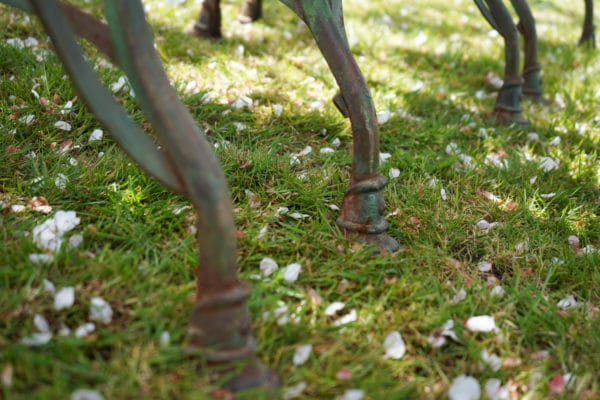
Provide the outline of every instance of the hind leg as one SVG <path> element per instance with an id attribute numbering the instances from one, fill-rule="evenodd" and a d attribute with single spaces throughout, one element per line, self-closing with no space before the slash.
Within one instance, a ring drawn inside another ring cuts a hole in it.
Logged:
<path id="1" fill-rule="evenodd" d="M 579 45 L 588 45 L 591 47 L 596 47 L 595 32 L 595 26 L 593 22 L 593 0 L 585 0 L 585 14 L 583 26 L 582 33 L 581 37 L 579 41 Z"/>
<path id="2" fill-rule="evenodd" d="M 202 8 L 196 21 L 193 26 L 193 31 L 197 36 L 205 38 L 221 38 L 221 21 L 220 0 L 204 0 L 202 4 Z"/>
<path id="3" fill-rule="evenodd" d="M 543 94 L 541 74 L 541 66 L 538 61 L 537 46 L 537 35 L 534 18 L 528 5 L 525 0 L 510 0 L 519 17 L 519 23 L 517 27 L 523 37 L 524 43 L 524 57 L 523 76 L 524 82 L 522 90 L 523 97 L 531 98 L 534 102 L 539 102 L 543 101 L 542 93 Z"/>
<path id="4" fill-rule="evenodd" d="M 238 17 L 238 21 L 242 23 L 250 23 L 262 18 L 262 0 L 246 0 L 240 13 Z"/>
<path id="5" fill-rule="evenodd" d="M 495 23 L 495 27 L 499 32 L 503 38 L 505 43 L 505 64 L 504 83 L 498 93 L 493 114 L 497 122 L 508 124 L 516 123 L 522 126 L 528 125 L 528 121 L 523 117 L 520 100 L 522 92 L 523 79 L 521 77 L 519 71 L 519 35 L 511 15 L 501 0 L 486 0 L 489 11 Z"/>

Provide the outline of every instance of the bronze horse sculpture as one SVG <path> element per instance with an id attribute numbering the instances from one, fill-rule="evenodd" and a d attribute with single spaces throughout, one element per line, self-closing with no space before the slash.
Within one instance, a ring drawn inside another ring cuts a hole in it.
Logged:
<path id="1" fill-rule="evenodd" d="M 505 41 L 505 67 L 503 84 L 498 93 L 493 113 L 493 119 L 500 123 L 510 124 L 516 123 L 525 127 L 528 123 L 522 114 L 521 98 L 525 97 L 537 102 L 541 102 L 543 93 L 541 75 L 541 67 L 538 61 L 537 48 L 537 37 L 534 19 L 526 0 L 510 0 L 519 18 L 519 23 L 515 25 L 510 14 L 502 0 L 474 0 L 483 15 L 493 28 L 499 32 Z M 205 0 L 197 20 L 194 25 L 194 31 L 198 36 L 208 38 L 221 38 L 221 19 L 220 0 Z M 579 41 L 580 45 L 588 44 L 595 47 L 595 27 L 593 23 L 593 0 L 585 0 L 585 14 L 581 37 Z M 262 17 L 262 0 L 246 0 L 238 17 L 239 22 L 246 23 L 256 21 Z M 520 64 L 519 33 L 522 35 L 524 43 L 524 60 L 522 73 L 519 73 Z M 338 101 L 334 100 L 339 109 Z"/>
<path id="2" fill-rule="evenodd" d="M 198 261 L 196 298 L 187 332 L 188 349 L 210 365 L 243 362 L 244 368 L 230 378 L 226 386 L 233 390 L 260 386 L 271 388 L 278 385 L 275 375 L 256 358 L 256 349 L 247 302 L 251 290 L 249 285 L 238 278 L 237 247 L 231 200 L 224 175 L 210 145 L 170 84 L 153 44 L 151 32 L 145 20 L 144 7 L 140 0 L 104 0 L 106 23 L 70 4 L 59 0 L 0 0 L 6 4 L 37 15 L 41 21 L 78 92 L 89 108 L 110 132 L 116 141 L 141 168 L 170 190 L 186 195 L 199 214 L 197 234 L 200 256 Z M 388 180 L 379 172 L 379 137 L 376 113 L 367 84 L 349 48 L 342 15 L 342 0 L 280 0 L 301 18 L 310 29 L 339 86 L 336 104 L 350 119 L 353 137 L 353 159 L 350 185 L 344 196 L 337 223 L 343 233 L 354 239 L 371 244 L 380 251 L 393 252 L 399 248 L 398 242 L 387 234 L 388 223 L 385 218 L 383 192 Z M 75 36 L 87 39 L 124 71 L 135 93 L 135 98 L 155 130 L 162 149 L 142 130 L 102 83 L 84 55 Z"/>

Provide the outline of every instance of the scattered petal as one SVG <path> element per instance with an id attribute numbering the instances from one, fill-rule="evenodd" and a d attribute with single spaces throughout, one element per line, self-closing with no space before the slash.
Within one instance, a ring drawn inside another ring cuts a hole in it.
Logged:
<path id="1" fill-rule="evenodd" d="M 289 214 L 290 217 L 297 220 L 308 218 L 310 217 L 310 215 L 297 212 L 296 212 Z"/>
<path id="2" fill-rule="evenodd" d="M 280 216 L 287 213 L 289 210 L 289 208 L 287 207 L 279 207 L 276 211 L 274 215 L 274 217 L 278 218 Z"/>
<path id="3" fill-rule="evenodd" d="M 297 347 L 294 354 L 292 362 L 296 366 L 304 364 L 308 359 L 309 358 L 312 351 L 312 347 L 311 343 L 306 345 L 302 345 Z"/>
<path id="4" fill-rule="evenodd" d="M 68 245 L 69 248 L 76 248 L 80 246 L 83 241 L 83 236 L 80 234 L 75 234 L 69 238 Z"/>
<path id="5" fill-rule="evenodd" d="M 392 115 L 392 113 L 388 110 L 385 110 L 377 112 L 377 120 L 378 124 L 382 125 L 388 122 Z"/>
<path id="6" fill-rule="evenodd" d="M 21 343 L 27 346 L 41 346 L 47 344 L 51 340 L 52 336 L 52 332 L 39 332 L 23 338 L 21 339 Z"/>
<path id="7" fill-rule="evenodd" d="M 298 278 L 299 274 L 301 271 L 301 265 L 298 263 L 293 263 L 283 268 L 282 269 L 282 276 L 285 281 L 289 283 L 291 283 L 295 282 Z"/>
<path id="8" fill-rule="evenodd" d="M 89 137 L 88 142 L 100 141 L 103 137 L 103 131 L 100 129 L 97 129 L 93 130 Z"/>
<path id="9" fill-rule="evenodd" d="M 574 297 L 574 296 L 570 295 L 565 298 L 561 299 L 557 304 L 558 309 L 567 310 L 575 308 L 577 306 L 577 302 Z"/>
<path id="10" fill-rule="evenodd" d="M 341 381 L 348 381 L 352 379 L 352 372 L 347 368 L 343 368 L 336 372 L 336 378 Z"/>
<path id="11" fill-rule="evenodd" d="M 257 241 L 258 240 L 262 239 L 266 234 L 268 230 L 268 228 L 267 226 L 263 226 L 256 237 Z"/>
<path id="12" fill-rule="evenodd" d="M 502 366 L 502 362 L 501 358 L 497 355 L 492 353 L 491 355 L 486 349 L 483 349 L 480 354 L 482 361 L 488 366 L 489 366 L 492 371 L 498 371 Z"/>
<path id="13" fill-rule="evenodd" d="M 327 307 L 324 312 L 326 316 L 333 316 L 335 315 L 345 307 L 345 303 L 339 302 L 335 302 L 333 303 L 332 303 L 328 306 Z"/>
<path id="14" fill-rule="evenodd" d="M 509 400 L 510 396 L 509 389 L 506 385 L 502 386 L 500 379 L 490 379 L 485 382 L 484 388 L 489 400 Z"/>
<path id="15" fill-rule="evenodd" d="M 461 375 L 454 379 L 448 391 L 448 396 L 450 400 L 479 400 L 481 396 L 481 391 L 479 383 L 474 377 L 463 375 Z"/>
<path id="16" fill-rule="evenodd" d="M 467 296 L 467 294 L 464 288 L 461 288 L 453 297 L 450 301 L 452 305 L 453 304 L 457 304 L 463 301 Z"/>
<path id="17" fill-rule="evenodd" d="M 479 316 L 470 317 L 466 322 L 466 326 L 470 331 L 475 332 L 488 332 L 497 331 L 498 329 L 495 323 L 494 318 L 488 315 L 483 315 Z"/>
<path id="18" fill-rule="evenodd" d="M 54 302 L 54 306 L 55 310 L 59 310 L 71 307 L 74 303 L 74 288 L 69 286 L 70 287 L 65 287 L 58 291 L 55 295 Z"/>
<path id="19" fill-rule="evenodd" d="M 389 334 L 386 337 L 383 344 L 385 350 L 385 354 L 386 358 L 399 359 L 403 357 L 406 352 L 406 347 L 405 343 L 402 338 L 400 333 L 398 331 L 394 331 Z"/>
<path id="20" fill-rule="evenodd" d="M 50 327 L 48 322 L 45 317 L 40 314 L 35 314 L 34 317 L 34 324 L 40 333 L 45 333 L 50 332 Z"/>
<path id="21" fill-rule="evenodd" d="M 79 338 L 83 338 L 91 333 L 95 330 L 95 324 L 90 322 L 91 323 L 86 323 L 76 328 L 75 332 L 75 336 Z"/>
<path id="22" fill-rule="evenodd" d="M 563 376 L 559 373 L 555 374 L 557 375 L 554 375 L 549 384 L 549 390 L 551 394 L 558 394 L 562 393 L 565 389 L 565 381 Z"/>
<path id="23" fill-rule="evenodd" d="M 55 181 L 54 182 L 56 187 L 61 190 L 64 190 L 66 187 L 68 180 L 67 176 L 61 173 L 59 173 L 55 179 Z"/>
<path id="24" fill-rule="evenodd" d="M 302 381 L 295 385 L 289 387 L 285 389 L 282 395 L 283 400 L 287 400 L 295 398 L 301 396 L 304 391 L 307 387 L 307 386 L 306 382 Z"/>
<path id="25" fill-rule="evenodd" d="M 476 223 L 476 227 L 480 230 L 487 230 L 491 228 L 491 225 L 487 220 L 483 219 L 481 220 L 480 220 Z"/>
<path id="26" fill-rule="evenodd" d="M 365 393 L 363 390 L 359 389 L 349 389 L 345 391 L 345 393 L 338 399 L 343 400 L 362 400 L 364 397 Z"/>
<path id="27" fill-rule="evenodd" d="M 93 297 L 91 300 L 89 317 L 91 321 L 92 320 L 100 322 L 107 324 L 112 321 L 113 311 L 109 303 L 103 299 L 99 297 Z"/>
<path id="28" fill-rule="evenodd" d="M 43 287 L 45 292 L 55 293 L 55 287 L 53 283 L 49 280 L 48 279 L 44 279 L 42 282 Z"/>
<path id="29" fill-rule="evenodd" d="M 549 357 L 549 352 L 546 350 L 542 350 L 534 352 L 530 356 L 531 360 L 537 361 L 544 360 Z"/>
<path id="30" fill-rule="evenodd" d="M 482 261 L 478 263 L 478 268 L 480 272 L 490 272 L 492 269 L 492 263 L 488 261 Z"/>
<path id="31" fill-rule="evenodd" d="M 400 170 L 397 168 L 390 168 L 389 172 L 389 176 L 391 179 L 395 179 L 399 177 L 400 175 Z"/>
<path id="32" fill-rule="evenodd" d="M 379 159 L 380 163 L 384 163 L 385 162 L 390 158 L 393 156 L 389 153 L 379 153 Z"/>
<path id="33" fill-rule="evenodd" d="M 53 125 L 57 128 L 64 131 L 70 131 L 72 128 L 70 124 L 64 121 L 58 121 Z"/>
<path id="34" fill-rule="evenodd" d="M 546 172 L 559 168 L 560 162 L 559 160 L 551 158 L 552 157 L 541 157 L 540 160 L 540 164 L 539 162 L 540 168 L 541 168 Z"/>
<path id="35" fill-rule="evenodd" d="M 274 115 L 277 117 L 281 116 L 283 110 L 283 106 L 280 104 L 275 104 L 272 106 Z"/>
<path id="36" fill-rule="evenodd" d="M 502 297 L 505 293 L 505 292 L 502 286 L 496 285 L 498 286 L 495 286 L 491 289 L 490 294 L 493 297 Z"/>
<path id="37" fill-rule="evenodd" d="M 333 325 L 335 326 L 339 326 L 354 322 L 357 320 L 357 313 L 355 309 L 352 309 L 349 313 L 341 317 L 335 321 L 334 321 Z"/>
<path id="38" fill-rule="evenodd" d="M 580 240 L 577 236 L 573 235 L 570 235 L 567 240 L 568 242 L 568 244 L 577 249 L 580 248 Z"/>
<path id="39" fill-rule="evenodd" d="M 440 196 L 443 201 L 447 201 L 448 197 L 445 189 L 443 188 L 441 188 L 440 191 Z"/>
<path id="40" fill-rule="evenodd" d="M 28 256 L 29 259 L 32 263 L 37 264 L 48 264 L 53 262 L 54 260 L 54 256 L 53 254 L 43 253 L 33 253 Z"/>
<path id="41" fill-rule="evenodd" d="M 160 346 L 168 346 L 170 343 L 170 333 L 167 331 L 162 331 L 160 335 L 159 342 Z"/>
<path id="42" fill-rule="evenodd" d="M 78 389 L 71 394 L 70 399 L 71 400 L 104 400 L 104 398 L 101 393 L 95 390 L 87 389 Z"/>
<path id="43" fill-rule="evenodd" d="M 262 275 L 266 277 L 269 276 L 278 270 L 278 265 L 276 261 L 271 258 L 267 257 L 266 257 L 261 260 L 261 261 L 259 265 Z"/>
<path id="44" fill-rule="evenodd" d="M 334 149 L 330 147 L 324 147 L 319 150 L 319 152 L 322 154 L 330 154 L 335 152 L 335 149 Z"/>

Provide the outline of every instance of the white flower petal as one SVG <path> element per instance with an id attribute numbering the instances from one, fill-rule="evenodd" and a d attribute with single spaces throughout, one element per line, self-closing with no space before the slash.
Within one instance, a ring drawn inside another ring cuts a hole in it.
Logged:
<path id="1" fill-rule="evenodd" d="M 40 314 L 35 314 L 34 317 L 34 324 L 40 333 L 46 333 L 50 332 L 50 327 L 48 322 L 45 317 Z"/>
<path id="2" fill-rule="evenodd" d="M 167 331 L 162 331 L 160 336 L 159 343 L 162 346 L 168 346 L 170 343 L 170 333 Z"/>
<path id="3" fill-rule="evenodd" d="M 502 364 L 502 362 L 501 358 L 497 355 L 496 354 L 490 353 L 485 349 L 483 349 L 480 354 L 482 360 L 485 364 L 489 366 L 492 371 L 497 371 L 501 368 Z"/>
<path id="4" fill-rule="evenodd" d="M 298 263 L 293 263 L 283 268 L 282 269 L 282 276 L 285 281 L 289 283 L 291 283 L 295 282 L 298 278 L 299 274 L 301 271 L 301 265 Z"/>
<path id="5" fill-rule="evenodd" d="M 491 263 L 488 261 L 483 261 L 478 263 L 478 268 L 480 272 L 490 272 L 492 269 L 492 263 Z"/>
<path id="6" fill-rule="evenodd" d="M 297 347 L 294 354 L 293 359 L 293 364 L 297 366 L 300 365 L 304 364 L 308 359 L 309 358 L 312 351 L 312 347 L 311 343 L 306 345 L 302 345 Z"/>
<path id="7" fill-rule="evenodd" d="M 64 131 L 70 131 L 72 128 L 70 124 L 64 121 L 58 121 L 53 125 L 57 128 Z"/>
<path id="8" fill-rule="evenodd" d="M 278 265 L 276 261 L 271 258 L 267 257 L 266 257 L 261 260 L 260 265 L 260 269 L 263 276 L 269 276 L 278 270 Z"/>
<path id="9" fill-rule="evenodd" d="M 95 330 L 95 324 L 93 323 L 86 323 L 76 328 L 75 332 L 75 336 L 79 338 L 85 337 L 91 333 Z"/>
<path id="10" fill-rule="evenodd" d="M 283 392 L 282 397 L 285 400 L 289 400 L 301 396 L 303 392 L 306 388 L 307 386 L 306 382 L 302 381 L 295 385 L 287 387 Z"/>
<path id="11" fill-rule="evenodd" d="M 484 386 L 486 394 L 490 400 L 509 400 L 509 391 L 507 386 L 502 386 L 500 379 L 490 379 L 486 381 Z"/>
<path id="12" fill-rule="evenodd" d="M 403 357 L 406 352 L 406 345 L 402 338 L 401 334 L 397 331 L 394 331 L 389 334 L 386 337 L 383 344 L 385 351 L 385 357 L 393 359 L 399 359 Z"/>
<path id="13" fill-rule="evenodd" d="M 54 306 L 55 310 L 59 310 L 71 307 L 74 303 L 74 288 L 69 286 L 70 287 L 65 287 L 58 291 L 55 295 L 54 302 Z"/>
<path id="14" fill-rule="evenodd" d="M 476 332 L 490 332 L 498 330 L 497 326 L 496 326 L 494 318 L 488 315 L 482 315 L 480 316 L 474 316 L 469 318 L 466 323 L 466 327 L 471 331 Z"/>
<path id="15" fill-rule="evenodd" d="M 89 142 L 98 141 L 102 140 L 103 136 L 103 131 L 100 129 L 96 129 L 94 130 L 93 130 L 88 139 Z"/>
<path id="16" fill-rule="evenodd" d="M 325 315 L 328 316 L 332 316 L 334 315 L 345 307 L 345 303 L 341 302 L 334 302 L 329 305 L 325 310 Z"/>
<path id="17" fill-rule="evenodd" d="M 27 346 L 39 346 L 47 344 L 51 339 L 52 337 L 52 333 L 50 332 L 38 332 L 40 333 L 35 333 L 29 336 L 25 337 L 21 339 L 21 343 Z"/>
<path id="18" fill-rule="evenodd" d="M 349 389 L 344 392 L 344 394 L 338 399 L 343 400 L 361 400 L 363 399 L 365 394 L 364 390 L 358 389 Z"/>
<path id="19" fill-rule="evenodd" d="M 470 376 L 460 375 L 454 379 L 448 391 L 448 396 L 450 400 L 479 400 L 481 396 L 481 391 L 479 383 L 476 379 Z"/>
<path id="20" fill-rule="evenodd" d="M 85 389 L 78 389 L 71 394 L 70 399 L 71 400 L 104 400 L 104 398 L 101 393 L 95 390 Z"/>
<path id="21" fill-rule="evenodd" d="M 339 326 L 354 322 L 357 320 L 357 313 L 355 309 L 352 309 L 349 313 L 341 317 L 335 321 L 334 321 L 333 325 L 335 326 Z"/>
<path id="22" fill-rule="evenodd" d="M 33 253 L 28 256 L 29 260 L 33 263 L 38 264 L 47 264 L 53 262 L 54 258 L 54 254 L 40 253 Z"/>
<path id="23" fill-rule="evenodd" d="M 573 295 L 570 295 L 565 298 L 561 299 L 557 304 L 557 307 L 563 310 L 568 310 L 576 307 L 577 306 L 577 302 L 574 297 Z"/>
<path id="24" fill-rule="evenodd" d="M 113 311 L 109 303 L 103 299 L 99 297 L 93 297 L 91 300 L 89 316 L 90 320 L 101 322 L 107 324 L 112 321 Z"/>

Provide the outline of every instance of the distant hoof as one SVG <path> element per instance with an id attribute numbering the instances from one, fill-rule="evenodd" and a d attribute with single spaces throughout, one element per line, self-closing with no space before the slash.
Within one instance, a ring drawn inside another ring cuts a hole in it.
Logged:
<path id="1" fill-rule="evenodd" d="M 257 359 L 252 361 L 239 370 L 232 371 L 228 372 L 235 375 L 222 386 L 231 391 L 237 391 L 262 388 L 267 393 L 274 393 L 280 386 L 279 379 L 275 373 L 260 361 Z"/>
<path id="2" fill-rule="evenodd" d="M 491 118 L 495 123 L 503 125 L 517 125 L 524 128 L 530 126 L 529 121 L 525 118 L 523 116 L 521 112 L 518 112 L 502 110 L 497 109 L 492 113 Z"/>
<path id="3" fill-rule="evenodd" d="M 205 39 L 220 39 L 222 36 L 220 29 L 216 29 L 199 21 L 195 22 L 190 31 L 190 33 L 194 36 Z"/>

